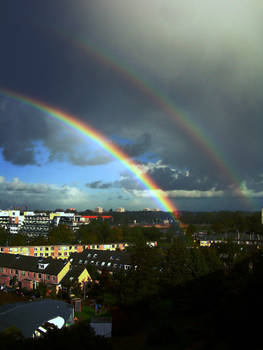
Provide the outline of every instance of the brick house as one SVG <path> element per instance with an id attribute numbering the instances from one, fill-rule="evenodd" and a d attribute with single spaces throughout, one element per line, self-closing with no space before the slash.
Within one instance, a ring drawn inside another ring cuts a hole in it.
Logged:
<path id="1" fill-rule="evenodd" d="M 21 282 L 21 288 L 31 289 L 36 288 L 40 282 L 47 284 L 48 286 L 52 286 L 58 288 L 62 279 L 66 275 L 70 268 L 70 261 L 51 259 L 53 258 L 44 258 L 34 257 L 19 255 L 0 253 L 0 285 L 10 285 L 10 282 L 13 281 Z"/>

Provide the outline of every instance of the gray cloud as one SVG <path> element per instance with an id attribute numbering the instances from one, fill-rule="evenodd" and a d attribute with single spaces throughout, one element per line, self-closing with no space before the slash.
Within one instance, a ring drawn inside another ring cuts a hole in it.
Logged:
<path id="1" fill-rule="evenodd" d="M 9 34 L 7 41 L 3 40 L 0 71 L 1 85 L 16 89 L 71 112 L 110 138 L 113 135 L 131 141 L 122 148 L 132 157 L 145 156 L 145 164 L 149 161 L 145 155 L 149 151 L 153 156 L 153 162 L 160 159 L 166 168 L 149 169 L 148 173 L 165 191 L 182 190 L 191 191 L 228 190 L 230 185 L 245 182 L 249 188 L 259 193 L 262 186 L 263 160 L 260 151 L 263 147 L 262 131 L 263 123 L 262 81 L 263 77 L 262 4 L 255 0 L 245 0 L 241 2 L 206 0 L 202 1 L 156 0 L 135 0 L 129 3 L 118 0 L 111 0 L 88 3 L 76 0 L 77 6 L 72 7 L 71 1 L 65 0 L 66 5 L 55 4 L 49 9 L 40 5 L 32 7 L 37 28 L 14 17 L 20 30 L 13 30 L 9 23 L 1 22 L 1 31 Z M 113 159 L 103 152 L 95 155 L 83 146 L 83 141 L 58 125 L 38 116 L 38 112 L 4 98 L 0 104 L 0 146 L 5 160 L 17 165 L 32 164 L 42 164 L 36 153 L 36 142 L 42 143 L 49 153 L 49 161 L 66 161 L 79 166 L 106 164 Z M 82 49 L 68 40 L 68 36 L 78 40 L 83 37 L 105 56 L 100 58 L 89 50 Z M 140 185 L 134 180 L 124 176 L 120 181 L 111 186 L 139 190 Z M 58 20 L 51 25 L 46 26 L 49 10 Z M 16 61 L 18 42 L 24 49 L 20 51 L 20 60 Z M 15 14 L 23 11 L 23 6 L 16 2 Z M 182 127 L 182 119 L 190 128 Z M 60 39 L 60 30 L 66 39 Z M 116 63 L 115 68 L 110 59 Z"/>
<path id="2" fill-rule="evenodd" d="M 14 178 L 13 180 L 8 182 L 3 176 L 0 176 L 0 207 L 6 208 L 16 206 L 22 206 L 26 203 L 30 209 L 43 209 L 63 207 L 68 207 L 73 205 L 77 208 L 85 208 L 87 204 L 87 198 L 85 194 L 77 188 L 73 186 L 62 185 L 62 186 L 37 183 L 27 183 L 22 181 L 18 178 Z"/>
<path id="3" fill-rule="evenodd" d="M 112 187 L 113 187 L 112 183 L 104 183 L 101 181 L 93 181 L 95 182 L 87 183 L 86 186 L 92 189 L 108 189 Z"/>
<path id="4" fill-rule="evenodd" d="M 151 143 L 151 135 L 148 133 L 144 133 L 140 136 L 139 136 L 135 142 L 131 144 L 128 144 L 122 147 L 124 151 L 128 156 L 133 157 L 141 156 L 142 155 L 149 150 Z"/>

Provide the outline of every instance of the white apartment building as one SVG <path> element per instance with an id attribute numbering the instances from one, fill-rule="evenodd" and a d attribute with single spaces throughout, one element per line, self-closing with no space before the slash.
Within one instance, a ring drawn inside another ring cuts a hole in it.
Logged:
<path id="1" fill-rule="evenodd" d="M 116 211 L 117 212 L 125 212 L 125 208 L 119 207 L 121 208 L 117 208 Z"/>
<path id="2" fill-rule="evenodd" d="M 96 207 L 94 210 L 94 212 L 99 213 L 103 213 L 103 211 L 104 211 L 102 207 Z"/>

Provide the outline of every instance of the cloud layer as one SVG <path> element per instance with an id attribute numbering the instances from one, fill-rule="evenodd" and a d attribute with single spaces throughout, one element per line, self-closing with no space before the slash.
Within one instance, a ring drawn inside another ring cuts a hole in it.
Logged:
<path id="1" fill-rule="evenodd" d="M 0 24 L 0 31 L 6 34 L 1 43 L 2 47 L 0 61 L 0 86 L 28 95 L 75 115 L 117 143 L 122 150 L 139 163 L 143 170 L 171 197 L 188 198 L 220 198 L 238 185 L 251 197 L 259 197 L 262 189 L 263 159 L 261 155 L 263 120 L 262 82 L 263 78 L 263 55 L 262 26 L 263 4 L 255 0 L 247 0 L 236 2 L 208 0 L 201 1 L 157 0 L 136 0 L 129 2 L 118 0 L 87 1 L 77 0 L 64 0 L 63 5 L 55 2 L 40 4 L 30 0 L 28 7 L 15 0 L 7 5 L 0 4 L 0 13 L 10 13 L 11 20 L 3 19 Z M 15 165 L 19 167 L 27 165 L 44 167 L 47 162 L 65 162 L 81 168 L 112 163 L 113 158 L 103 150 L 88 145 L 82 137 L 45 117 L 38 111 L 5 97 L 0 97 L 0 149 L 6 163 Z M 142 189 L 138 181 L 122 174 L 119 179 L 110 181 L 102 180 L 98 173 L 98 179 L 86 180 L 87 188 L 108 190 L 122 188 L 138 197 Z M 53 22 L 46 19 L 57 18 Z"/>

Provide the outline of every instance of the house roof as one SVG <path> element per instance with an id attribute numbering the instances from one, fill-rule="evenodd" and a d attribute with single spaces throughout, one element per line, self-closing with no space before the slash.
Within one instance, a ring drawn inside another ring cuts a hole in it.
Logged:
<path id="1" fill-rule="evenodd" d="M 31 337 L 36 329 L 44 323 L 60 315 L 67 322 L 71 322 L 73 318 L 74 314 L 73 306 L 64 302 L 50 299 L 45 299 L 45 300 L 26 303 L 21 303 L 11 304 L 5 305 L 0 307 L 0 331 L 1 331 L 13 325 L 15 325 L 22 333 L 26 337 Z"/>
<path id="2" fill-rule="evenodd" d="M 82 265 L 86 266 L 91 264 L 95 266 L 98 270 L 103 269 L 110 271 L 114 271 L 118 270 L 123 269 L 125 265 L 129 265 L 131 264 L 129 252 L 123 250 L 121 251 L 107 251 L 99 250 L 87 249 L 80 253 L 75 253 L 71 254 L 69 260 L 73 266 Z"/>
<path id="3" fill-rule="evenodd" d="M 34 257 L 21 255 L 17 255 L 5 253 L 0 253 L 0 267 L 4 267 L 14 269 L 39 273 L 43 273 L 53 275 L 57 275 L 63 268 L 68 261 L 52 259 L 50 256 L 50 258 Z M 45 268 L 41 268 L 41 265 L 45 266 Z"/>
<path id="4" fill-rule="evenodd" d="M 79 277 L 86 269 L 87 268 L 83 265 L 78 265 L 74 266 L 71 266 L 71 268 L 68 272 L 63 278 L 60 283 L 63 285 L 67 285 L 70 283 L 77 281 Z"/>

